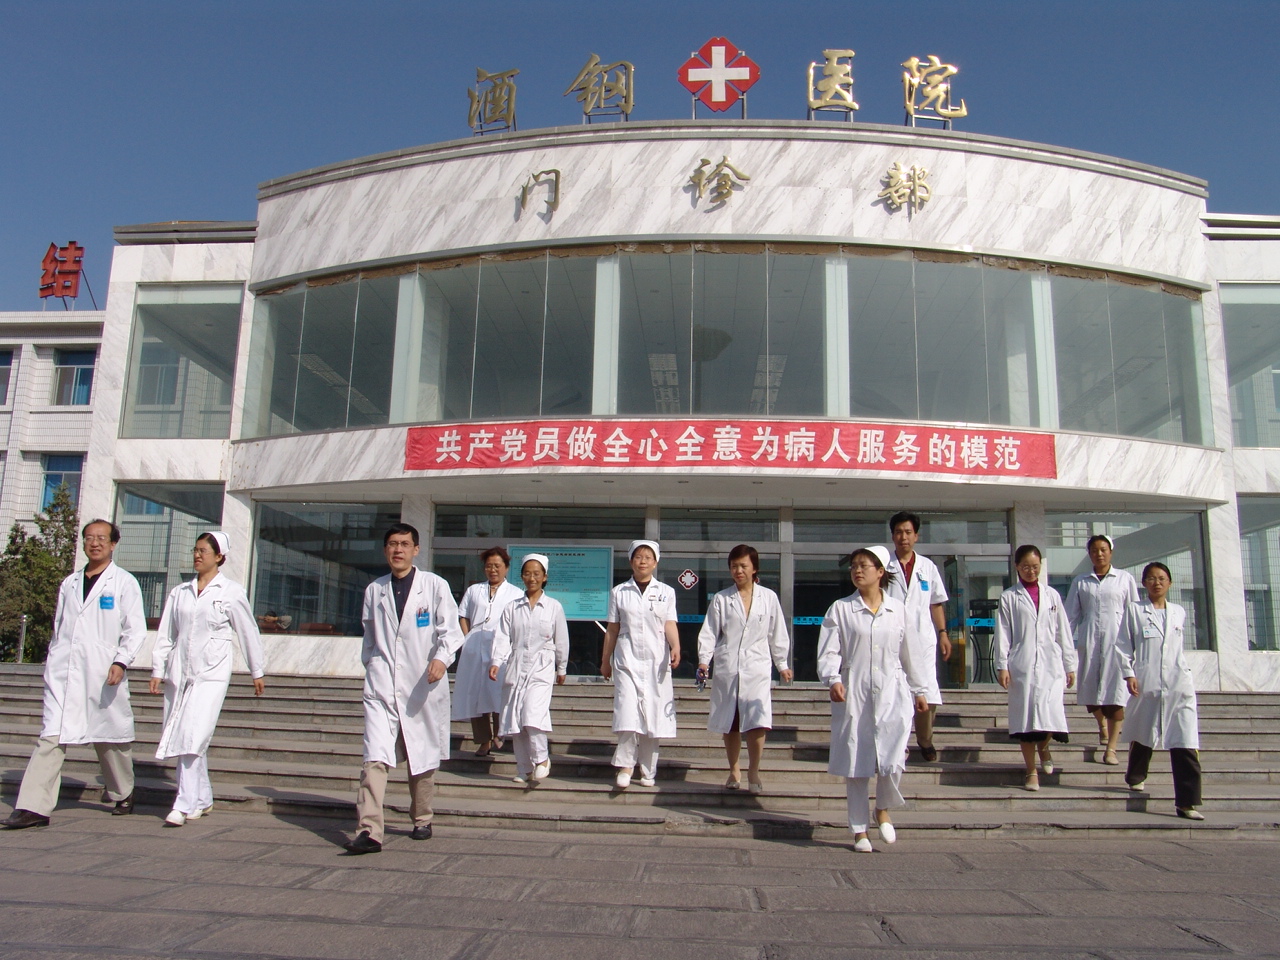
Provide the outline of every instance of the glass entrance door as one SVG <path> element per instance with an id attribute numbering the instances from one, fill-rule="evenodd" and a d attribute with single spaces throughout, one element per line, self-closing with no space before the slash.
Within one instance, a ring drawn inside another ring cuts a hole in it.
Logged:
<path id="1" fill-rule="evenodd" d="M 940 686 L 945 689 L 996 683 L 993 654 L 995 619 L 1000 593 L 1011 584 L 1008 558 L 958 556 L 940 557 L 933 558 L 940 568 L 949 596 L 946 606 L 946 620 L 953 647 L 952 657 L 947 661 L 938 660 Z"/>
<path id="2" fill-rule="evenodd" d="M 664 553 L 657 578 L 673 587 L 676 595 L 678 623 L 681 644 L 681 664 L 674 673 L 674 677 L 692 678 L 696 672 L 698 636 L 712 597 L 719 591 L 733 585 L 728 569 L 726 556 L 720 555 L 714 556 L 668 555 Z M 760 560 L 759 583 L 777 593 L 780 589 L 780 565 L 777 557 L 762 556 Z M 685 576 L 687 570 L 692 576 Z"/>

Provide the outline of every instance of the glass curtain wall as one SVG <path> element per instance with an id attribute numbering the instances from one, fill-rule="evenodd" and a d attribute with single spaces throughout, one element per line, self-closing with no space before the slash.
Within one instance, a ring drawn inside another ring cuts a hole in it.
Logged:
<path id="1" fill-rule="evenodd" d="M 1212 443 L 1207 406 L 1207 377 L 1198 293 L 1144 281 L 1023 261 L 944 252 L 693 243 L 527 252 L 424 265 L 402 274 L 337 278 L 258 297 L 245 421 L 245 437 L 395 423 L 562 416 L 820 416 L 973 423 L 1078 430 L 1200 444 Z"/>
<path id="2" fill-rule="evenodd" d="M 1140 582 L 1143 568 L 1148 562 L 1161 561 L 1171 569 L 1173 583 L 1168 597 L 1188 611 L 1183 643 L 1186 649 L 1214 649 L 1207 584 L 1204 518 L 1201 513 L 1145 513 L 1080 511 L 1069 513 L 1046 513 L 1047 542 L 1045 559 L 1049 581 L 1065 598 L 1072 579 L 1092 569 L 1086 550 L 1088 538 L 1096 534 L 1107 534 L 1115 542 L 1113 565 L 1130 573 Z"/>
<path id="3" fill-rule="evenodd" d="M 360 635 L 364 587 L 387 571 L 381 540 L 386 528 L 400 519 L 400 504 L 258 503 L 257 510 L 253 605 L 260 622 L 280 631 L 313 634 Z"/>
<path id="4" fill-rule="evenodd" d="M 183 285 L 138 286 L 120 436 L 139 438 L 228 438 L 243 289 L 241 284 L 181 284 Z"/>
<path id="5" fill-rule="evenodd" d="M 196 539 L 202 532 L 221 528 L 224 490 L 221 483 L 119 483 L 117 487 L 114 519 L 121 531 L 121 540 L 115 552 L 115 561 L 137 578 L 143 594 L 145 614 L 153 628 L 158 624 L 168 592 L 193 575 L 192 554 Z"/>

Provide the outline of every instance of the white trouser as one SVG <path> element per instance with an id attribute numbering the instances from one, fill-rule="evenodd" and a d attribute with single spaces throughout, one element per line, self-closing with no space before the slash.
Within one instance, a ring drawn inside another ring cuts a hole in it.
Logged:
<path id="1" fill-rule="evenodd" d="M 177 756 L 177 794 L 173 808 L 187 816 L 213 806 L 213 795 L 211 783 L 209 779 L 206 756 L 197 754 L 185 754 Z"/>
<path id="2" fill-rule="evenodd" d="M 642 778 L 655 778 L 659 747 L 659 739 L 642 735 L 633 731 L 619 732 L 618 744 L 611 765 L 629 772 L 639 763 Z"/>
<path id="3" fill-rule="evenodd" d="M 869 795 L 870 777 L 847 778 L 846 783 L 848 818 L 850 830 L 855 834 L 867 832 L 867 828 L 871 818 Z M 876 809 L 883 810 L 901 806 L 905 803 L 899 788 L 901 772 L 895 772 L 887 775 L 879 775 L 876 779 Z"/>
<path id="4" fill-rule="evenodd" d="M 523 727 L 512 739 L 518 774 L 527 777 L 532 773 L 535 766 L 549 759 L 548 737 L 545 731 L 535 727 Z"/>

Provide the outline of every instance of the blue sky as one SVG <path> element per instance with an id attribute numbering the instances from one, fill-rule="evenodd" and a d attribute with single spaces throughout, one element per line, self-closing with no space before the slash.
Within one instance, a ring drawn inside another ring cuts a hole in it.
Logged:
<path id="1" fill-rule="evenodd" d="M 1098 151 L 1184 172 L 1210 180 L 1210 211 L 1280 214 L 1280 91 L 1271 62 L 1280 33 L 1280 3 L 1275 0 L 1077 0 L 957 0 L 953 2 L 598 2 L 481 3 L 192 0 L 35 3 L 0 1 L 0 310 L 38 309 L 39 262 L 49 242 L 76 239 L 87 247 L 87 276 L 101 306 L 105 297 L 113 225 L 165 220 L 254 219 L 258 182 L 325 163 L 466 136 L 466 91 L 476 69 L 518 68 L 520 129 L 578 123 L 580 107 L 562 94 L 590 53 L 636 63 L 638 120 L 687 119 L 690 97 L 675 79 L 678 66 L 710 36 L 725 35 L 761 65 L 761 79 L 749 96 L 752 119 L 804 119 L 804 71 L 828 47 L 855 48 L 855 89 L 862 121 L 898 124 L 902 118 L 898 64 L 911 55 L 937 54 L 961 69 L 953 87 L 971 111 L 957 129 Z"/>

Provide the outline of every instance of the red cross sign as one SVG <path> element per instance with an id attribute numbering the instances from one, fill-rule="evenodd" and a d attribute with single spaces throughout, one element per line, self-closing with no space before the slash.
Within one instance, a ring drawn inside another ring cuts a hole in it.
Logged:
<path id="1" fill-rule="evenodd" d="M 724 111 L 737 102 L 760 77 L 759 66 L 744 54 L 725 37 L 712 37 L 678 70 L 678 79 L 696 98 L 713 111 Z"/>

